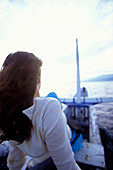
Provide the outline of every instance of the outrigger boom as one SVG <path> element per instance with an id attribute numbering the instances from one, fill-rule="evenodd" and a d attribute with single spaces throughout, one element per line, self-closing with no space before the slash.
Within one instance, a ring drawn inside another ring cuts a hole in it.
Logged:
<path id="1" fill-rule="evenodd" d="M 79 107 L 80 105 L 80 107 L 92 105 L 104 103 L 113 102 L 113 97 L 95 97 L 97 98 L 93 97 L 81 97 L 81 102 L 79 103 L 78 104 L 77 97 L 72 97 L 74 98 L 71 97 L 69 98 L 60 98 L 60 101 L 64 104 L 69 105 L 67 106 Z"/>

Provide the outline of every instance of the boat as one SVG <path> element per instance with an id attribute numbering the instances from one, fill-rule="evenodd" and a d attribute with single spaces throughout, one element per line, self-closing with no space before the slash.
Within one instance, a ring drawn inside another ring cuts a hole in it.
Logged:
<path id="1" fill-rule="evenodd" d="M 76 96 L 74 93 L 73 97 L 67 98 L 60 98 L 60 100 L 63 105 L 63 110 L 68 120 L 69 119 L 74 121 L 78 124 L 84 129 L 82 133 L 83 139 L 82 145 L 81 149 L 74 153 L 74 157 L 77 163 L 78 163 L 82 170 L 93 170 L 106 169 L 105 155 L 104 148 L 102 144 L 101 139 L 99 127 L 97 121 L 97 116 L 95 106 L 97 104 L 109 102 L 113 102 L 113 97 L 109 97 L 100 98 L 102 97 L 97 98 L 93 97 L 88 97 L 88 93 L 82 93 L 87 91 L 87 90 L 84 86 L 82 89 L 81 93 L 80 82 L 79 61 L 78 44 L 78 40 L 76 38 L 76 53 L 77 73 L 77 91 Z"/>

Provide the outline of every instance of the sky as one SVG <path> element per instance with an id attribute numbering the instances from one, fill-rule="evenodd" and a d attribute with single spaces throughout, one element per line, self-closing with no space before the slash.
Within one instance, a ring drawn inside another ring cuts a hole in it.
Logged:
<path id="1" fill-rule="evenodd" d="M 103 74 L 108 74 L 113 73 L 113 0 L 97 0 L 93 1 L 89 0 L 0 0 L 0 66 L 1 66 L 7 55 L 12 52 L 21 51 L 25 51 L 32 52 L 40 58 L 41 58 L 43 62 L 42 71 L 42 80 L 44 87 L 49 88 L 54 90 L 59 85 L 76 81 L 76 38 L 78 38 L 79 55 L 80 65 L 80 74 L 81 80 L 87 79 L 93 77 Z"/>

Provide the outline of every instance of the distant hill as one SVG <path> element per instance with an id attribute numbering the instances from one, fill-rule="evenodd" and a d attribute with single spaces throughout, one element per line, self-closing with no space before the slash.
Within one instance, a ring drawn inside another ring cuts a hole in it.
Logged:
<path id="1" fill-rule="evenodd" d="M 85 80 L 82 81 L 84 82 L 91 82 L 104 81 L 113 81 L 113 74 L 109 74 L 105 75 L 102 75 L 92 78 Z"/>

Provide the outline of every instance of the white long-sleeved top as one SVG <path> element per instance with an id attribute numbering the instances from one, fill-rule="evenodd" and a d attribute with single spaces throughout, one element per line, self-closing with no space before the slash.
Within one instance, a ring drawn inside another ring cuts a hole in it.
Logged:
<path id="1" fill-rule="evenodd" d="M 26 115 L 31 119 L 33 126 L 32 135 L 30 141 L 25 141 L 21 144 L 17 146 L 17 143 L 13 141 L 9 141 L 10 150 L 8 158 L 8 161 L 9 169 L 14 170 L 20 170 L 23 165 L 25 161 L 25 154 L 30 156 L 31 158 L 32 156 L 33 166 L 34 166 L 38 163 L 42 162 L 51 156 L 58 170 L 79 170 L 79 168 L 74 159 L 74 155 L 71 148 L 70 141 L 71 135 L 71 131 L 68 125 L 67 126 L 66 118 L 64 114 L 61 110 L 60 104 L 56 99 L 50 98 L 38 98 L 38 97 L 34 99 L 34 104 L 30 107 L 22 112 Z"/>

